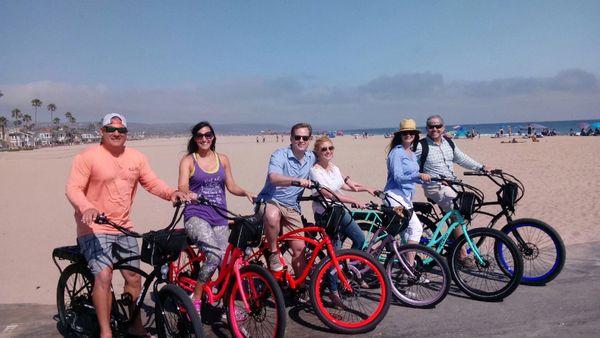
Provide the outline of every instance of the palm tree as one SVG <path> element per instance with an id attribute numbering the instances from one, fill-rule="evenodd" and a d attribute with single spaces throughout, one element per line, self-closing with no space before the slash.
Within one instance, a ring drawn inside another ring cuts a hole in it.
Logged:
<path id="1" fill-rule="evenodd" d="M 16 108 L 11 111 L 11 115 L 13 119 L 14 119 L 13 124 L 15 127 L 19 126 L 21 123 L 20 119 L 21 119 L 22 114 L 20 110 L 21 109 Z"/>
<path id="2" fill-rule="evenodd" d="M 57 130 L 60 123 L 60 118 L 56 117 L 54 118 L 53 118 L 52 122 L 55 126 L 55 127 Z"/>
<path id="3" fill-rule="evenodd" d="M 23 121 L 25 124 L 26 129 L 31 129 L 31 125 L 30 123 L 32 120 L 31 116 L 28 114 L 24 114 L 23 117 Z"/>
<path id="4" fill-rule="evenodd" d="M 0 127 L 2 131 L 2 136 L 0 139 L 0 143 L 4 141 L 5 135 L 5 127 L 7 126 L 8 120 L 6 117 L 2 116 L 0 116 Z M 1 91 L 0 93 L 1 95 Z"/>
<path id="5" fill-rule="evenodd" d="M 51 122 L 55 121 L 54 120 L 53 117 L 53 113 L 57 108 L 55 104 L 51 103 L 47 105 L 47 109 L 51 114 Z"/>
<path id="6" fill-rule="evenodd" d="M 31 101 L 32 106 L 35 108 L 35 112 L 34 119 L 35 123 L 37 123 L 37 112 L 38 108 L 42 106 L 42 101 L 37 98 L 36 98 Z"/>

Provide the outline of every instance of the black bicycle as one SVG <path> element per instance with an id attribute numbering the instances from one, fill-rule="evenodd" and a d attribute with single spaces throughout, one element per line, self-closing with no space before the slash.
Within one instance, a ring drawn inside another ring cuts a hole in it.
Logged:
<path id="1" fill-rule="evenodd" d="M 182 212 L 179 204 L 174 213 L 171 223 L 164 229 L 141 234 L 119 226 L 103 215 L 98 216 L 95 222 L 101 224 L 109 224 L 127 236 L 144 239 L 140 255 L 119 260 L 113 265 L 113 269 L 131 271 L 142 276 L 144 281 L 140 297 L 135 301 L 129 293 L 124 293 L 117 299 L 112 287 L 112 305 L 110 317 L 111 328 L 115 334 L 126 336 L 129 328 L 140 314 L 148 290 L 153 289 L 155 306 L 154 310 L 156 326 L 159 337 L 203 337 L 202 324 L 189 297 L 179 286 L 167 283 L 168 263 L 178 258 L 183 248 L 188 245 L 186 232 L 173 229 L 181 218 Z M 54 249 L 52 255 L 54 261 L 60 272 L 57 290 L 57 301 L 58 315 L 61 328 L 70 334 L 82 337 L 93 337 L 98 335 L 99 328 L 92 300 L 92 292 L 94 284 L 94 278 L 78 246 L 67 246 Z M 154 267 L 151 273 L 147 273 L 140 269 L 125 264 L 138 258 Z M 56 260 L 66 260 L 71 263 L 63 270 Z M 166 286 L 159 289 L 161 283 Z"/>
<path id="2" fill-rule="evenodd" d="M 487 201 L 475 201 L 478 205 L 474 213 L 492 217 L 486 227 L 493 228 L 503 216 L 506 220 L 506 224 L 499 229 L 508 235 L 517 245 L 523 257 L 524 263 L 524 270 L 521 283 L 529 285 L 543 285 L 553 280 L 561 271 L 564 266 L 566 258 L 566 250 L 562 239 L 556 230 L 546 223 L 538 219 L 528 218 L 513 219 L 517 203 L 523 198 L 525 190 L 522 182 L 512 175 L 499 169 L 488 172 L 481 171 L 473 172 L 465 172 L 464 176 L 485 176 L 498 186 L 495 200 Z M 426 226 L 430 226 L 441 218 L 428 203 L 420 203 L 418 215 Z M 490 211 L 489 207 L 500 207 L 500 211 L 495 213 Z M 501 260 L 505 266 L 506 261 Z M 482 210 L 485 206 L 487 210 Z"/>

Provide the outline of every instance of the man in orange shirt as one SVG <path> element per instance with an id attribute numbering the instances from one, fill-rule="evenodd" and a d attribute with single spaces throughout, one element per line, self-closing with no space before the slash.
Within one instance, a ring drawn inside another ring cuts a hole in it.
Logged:
<path id="1" fill-rule="evenodd" d="M 95 278 L 92 296 L 100 327 L 100 337 L 112 337 L 109 321 L 112 301 L 110 291 L 112 276 L 112 266 L 117 260 L 139 255 L 139 249 L 136 239 L 125 235 L 109 225 L 101 225 L 93 222 L 100 213 L 105 213 L 110 220 L 126 228 L 133 228 L 129 218 L 130 211 L 137 188 L 138 182 L 149 192 L 166 200 L 175 201 L 179 199 L 188 200 L 188 195 L 171 188 L 157 177 L 151 169 L 145 156 L 137 150 L 125 146 L 128 131 L 125 117 L 119 114 L 107 114 L 103 119 L 102 136 L 100 145 L 93 146 L 84 150 L 75 157 L 66 188 L 66 196 L 75 209 L 75 220 L 77 224 L 77 241 Z M 124 291 L 130 294 L 135 300 L 139 297 L 141 290 L 141 276 L 130 271 L 120 270 L 125 280 Z M 145 335 L 145 330 L 139 317 L 130 333 L 137 335 Z M 132 260 L 128 264 L 139 268 L 139 260 Z"/>

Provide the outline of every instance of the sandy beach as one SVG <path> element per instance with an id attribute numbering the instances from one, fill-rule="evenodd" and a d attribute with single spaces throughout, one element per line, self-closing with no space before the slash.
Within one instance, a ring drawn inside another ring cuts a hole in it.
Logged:
<path id="1" fill-rule="evenodd" d="M 64 196 L 65 185 L 73 157 L 87 146 L 83 146 L 61 147 L 0 154 L 0 185 L 1 189 L 0 208 L 0 247 L 4 253 L 0 256 L 1 273 L 0 303 L 25 303 L 54 304 L 58 272 L 51 259 L 52 248 L 76 243 L 72 207 Z M 516 216 L 539 218 L 555 227 L 568 245 L 600 240 L 600 234 L 594 231 L 600 215 L 600 180 L 597 176 L 600 163 L 600 137 L 572 137 L 561 136 L 541 139 L 540 143 L 501 144 L 498 139 L 484 138 L 472 140 L 456 140 L 457 146 L 480 162 L 492 167 L 501 168 L 521 179 L 526 189 L 525 196 L 518 206 Z M 334 161 L 345 174 L 362 183 L 380 188 L 384 185 L 386 176 L 385 148 L 389 140 L 380 135 L 361 140 L 347 136 L 334 139 L 336 154 Z M 231 136 L 218 138 L 216 150 L 229 156 L 237 183 L 248 190 L 259 192 L 264 182 L 269 155 L 274 150 L 287 144 L 268 139 L 266 143 L 257 144 L 254 137 Z M 178 164 L 184 154 L 187 138 L 172 138 L 128 142 L 128 146 L 135 147 L 147 155 L 155 172 L 170 185 L 176 185 Z M 167 224 L 172 214 L 172 207 L 166 202 L 149 194 L 140 187 L 132 211 L 132 218 L 139 232 L 160 228 Z M 494 186 L 484 178 L 466 177 L 465 181 L 483 189 L 488 196 L 495 196 Z M 229 196 L 229 205 L 232 210 L 242 213 L 250 213 L 251 207 L 246 199 Z M 306 216 L 311 216 L 310 204 L 306 204 L 303 209 Z M 424 197 L 419 188 L 416 200 L 423 201 Z M 359 195 L 364 201 L 374 199 L 366 194 Z M 483 217 L 474 223 L 485 223 Z"/>

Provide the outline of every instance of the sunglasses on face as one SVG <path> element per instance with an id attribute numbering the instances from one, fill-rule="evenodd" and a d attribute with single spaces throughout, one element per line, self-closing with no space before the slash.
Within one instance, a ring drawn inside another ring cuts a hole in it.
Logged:
<path id="1" fill-rule="evenodd" d="M 201 140 L 203 138 L 210 140 L 214 138 L 214 134 L 212 132 L 208 132 L 203 134 L 202 133 L 198 133 L 193 137 L 197 140 Z"/>
<path id="2" fill-rule="evenodd" d="M 121 134 L 125 134 L 128 133 L 128 129 L 125 127 L 120 127 L 106 126 L 103 128 L 105 132 L 110 133 L 117 131 Z"/>
<path id="3" fill-rule="evenodd" d="M 442 129 L 444 127 L 443 124 L 438 124 L 440 125 L 427 125 L 427 128 L 430 129 Z"/>
<path id="4" fill-rule="evenodd" d="M 302 139 L 304 141 L 309 141 L 311 137 L 312 136 L 304 136 L 294 135 L 293 138 L 296 141 L 300 141 Z"/>
<path id="5" fill-rule="evenodd" d="M 332 151 L 336 148 L 334 146 L 330 146 L 328 147 L 324 147 L 320 148 L 320 151 L 323 152 L 328 151 L 326 150 Z"/>
<path id="6" fill-rule="evenodd" d="M 401 133 L 401 136 L 415 136 L 416 134 L 412 132 L 405 132 Z"/>

